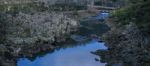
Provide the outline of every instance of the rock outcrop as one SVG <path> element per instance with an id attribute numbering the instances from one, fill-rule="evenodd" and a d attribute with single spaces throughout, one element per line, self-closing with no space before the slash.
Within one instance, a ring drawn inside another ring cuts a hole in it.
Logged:
<path id="1" fill-rule="evenodd" d="M 149 57 L 150 50 L 149 48 L 150 38 L 149 38 L 150 36 L 142 34 L 136 26 L 132 24 L 130 24 L 123 27 L 119 28 L 114 28 L 106 34 L 103 37 L 103 38 L 106 43 L 106 46 L 110 49 L 106 50 L 99 50 L 98 52 L 101 57 L 102 55 L 102 57 L 101 61 L 109 63 L 108 64 L 108 66 L 114 65 L 116 64 L 120 66 L 145 66 L 149 64 L 150 57 Z"/>
<path id="2" fill-rule="evenodd" d="M 100 55 L 101 57 L 101 61 L 104 62 L 108 63 L 107 66 L 143 66 L 149 66 L 150 64 L 150 36 L 149 32 L 150 28 L 148 15 L 149 17 L 150 13 L 150 8 L 148 8 L 150 3 L 150 1 L 146 0 L 131 0 L 131 4 L 126 7 L 119 10 L 117 10 L 111 14 L 110 18 L 106 21 L 106 24 L 110 26 L 111 30 L 107 33 L 103 35 L 103 39 L 106 43 L 106 45 L 108 48 L 108 50 L 98 50 L 96 54 Z"/>
<path id="3" fill-rule="evenodd" d="M 63 37 L 63 36 L 68 34 L 73 31 L 75 31 L 73 30 L 77 27 L 77 23 L 76 21 L 69 18 L 68 18 L 62 14 L 60 12 L 59 14 L 55 13 L 48 13 L 44 12 L 46 13 L 36 13 L 31 15 L 29 14 L 20 13 L 15 15 L 16 16 L 8 15 L 7 14 L 8 18 L 6 21 L 7 22 L 6 29 L 7 27 L 6 32 L 6 40 L 4 40 L 8 43 L 17 44 L 33 44 L 40 40 L 43 41 L 45 41 L 51 43 L 55 41 L 55 39 L 60 39 L 57 37 Z"/>
<path id="4" fill-rule="evenodd" d="M 15 66 L 15 60 L 20 56 L 31 56 L 32 58 L 32 55 L 37 53 L 41 51 L 52 50 L 56 47 L 53 44 L 53 43 L 65 41 L 68 37 L 69 38 L 70 33 L 75 32 L 78 26 L 78 25 L 77 21 L 73 20 L 74 19 L 69 18 L 63 14 L 62 13 L 48 12 L 37 12 L 33 14 L 29 14 L 21 13 L 21 12 L 16 14 L 2 13 L 4 14 L 0 16 L 1 18 L 1 23 L 0 23 L 2 28 L 0 28 L 1 33 L 0 34 L 2 38 L 1 38 L 0 51 L 0 64 L 3 66 L 10 66 L 10 64 L 13 66 Z"/>

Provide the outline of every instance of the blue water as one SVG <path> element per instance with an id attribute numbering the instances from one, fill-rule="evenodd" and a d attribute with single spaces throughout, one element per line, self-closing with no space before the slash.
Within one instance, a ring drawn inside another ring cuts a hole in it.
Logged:
<path id="1" fill-rule="evenodd" d="M 99 61 L 95 61 L 95 58 L 99 58 L 99 57 L 89 52 L 93 51 L 93 52 L 99 49 L 106 49 L 107 51 L 107 47 L 104 46 L 104 43 L 99 43 L 96 39 L 95 41 L 94 39 L 90 41 L 85 44 L 77 46 L 70 48 L 69 47 L 64 49 L 65 48 L 60 48 L 60 50 L 54 50 L 56 51 L 52 53 L 48 53 L 44 56 L 42 57 L 38 57 L 33 61 L 28 60 L 30 59 L 24 58 L 20 58 L 17 63 L 17 66 L 104 66 L 107 64 L 105 63 L 100 63 Z"/>
<path id="2" fill-rule="evenodd" d="M 103 12 L 105 13 L 100 13 L 94 18 L 97 19 L 105 19 L 109 17 L 109 13 Z"/>

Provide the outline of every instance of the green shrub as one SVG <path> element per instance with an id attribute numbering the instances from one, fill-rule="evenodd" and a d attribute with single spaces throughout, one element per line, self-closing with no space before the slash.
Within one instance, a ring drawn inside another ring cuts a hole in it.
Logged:
<path id="1" fill-rule="evenodd" d="M 120 25 L 120 26 L 128 24 L 131 22 L 132 22 L 137 25 L 139 29 L 143 32 L 149 33 L 150 31 L 150 17 L 149 19 L 150 13 L 150 1 L 143 2 L 139 1 L 141 3 L 134 4 L 129 6 L 125 8 L 120 9 L 112 13 L 111 18 L 114 18 L 114 22 L 116 22 L 116 24 Z"/>

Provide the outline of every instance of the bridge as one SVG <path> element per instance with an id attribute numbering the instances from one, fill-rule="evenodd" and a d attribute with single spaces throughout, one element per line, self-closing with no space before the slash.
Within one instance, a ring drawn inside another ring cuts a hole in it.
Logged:
<path id="1" fill-rule="evenodd" d="M 74 16 L 73 17 L 75 16 L 74 13 L 78 15 L 77 16 L 75 19 L 80 19 L 86 17 L 94 16 L 100 13 L 101 12 L 107 12 L 107 13 L 111 12 L 117 8 L 113 7 L 101 6 L 91 5 L 85 5 L 87 6 L 84 6 L 88 8 L 84 10 L 72 11 L 64 11 L 63 13 L 70 16 L 70 17 Z"/>
<path id="2" fill-rule="evenodd" d="M 103 6 L 99 6 L 93 5 L 95 6 L 87 5 L 88 8 L 92 8 L 100 10 L 101 9 L 108 10 L 112 10 L 117 9 L 115 7 L 111 7 Z"/>

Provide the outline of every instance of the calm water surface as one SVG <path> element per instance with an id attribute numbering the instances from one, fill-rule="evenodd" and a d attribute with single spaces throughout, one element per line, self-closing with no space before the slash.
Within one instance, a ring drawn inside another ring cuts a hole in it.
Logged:
<path id="1" fill-rule="evenodd" d="M 104 46 L 104 43 L 100 43 L 96 40 L 92 39 L 94 40 L 89 40 L 91 41 L 84 43 L 86 44 L 77 44 L 79 45 L 71 48 L 70 47 L 63 49 L 65 48 L 61 48 L 58 50 L 56 50 L 52 53 L 48 53 L 42 57 L 35 57 L 37 58 L 33 61 L 28 60 L 30 59 L 24 58 L 20 58 L 17 63 L 18 66 L 104 66 L 107 64 L 105 63 L 100 63 L 99 61 L 95 61 L 95 58 L 99 58 L 99 57 L 95 55 L 90 53 L 92 50 L 93 52 L 99 49 L 106 49 L 107 51 L 107 47 Z"/>

